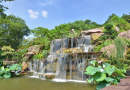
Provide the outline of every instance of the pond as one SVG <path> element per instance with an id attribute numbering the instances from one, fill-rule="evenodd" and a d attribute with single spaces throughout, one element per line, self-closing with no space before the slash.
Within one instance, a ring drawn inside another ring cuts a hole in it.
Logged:
<path id="1" fill-rule="evenodd" d="M 48 80 L 44 80 L 35 78 L 23 77 L 15 77 L 17 78 L 2 79 L 0 79 L 0 90 L 95 90 L 95 87 L 91 84 L 76 82 L 56 82 Z"/>

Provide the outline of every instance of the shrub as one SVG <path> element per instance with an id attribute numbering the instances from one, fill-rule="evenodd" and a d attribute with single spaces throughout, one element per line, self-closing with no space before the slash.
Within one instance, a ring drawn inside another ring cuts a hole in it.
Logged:
<path id="1" fill-rule="evenodd" d="M 130 60 L 130 54 L 128 54 L 124 56 L 126 57 L 126 58 Z"/>
<path id="2" fill-rule="evenodd" d="M 130 54 L 130 48 L 128 49 L 127 50 L 127 54 Z"/>
<path id="3" fill-rule="evenodd" d="M 107 24 L 104 28 L 108 30 L 111 30 L 113 27 L 113 25 L 111 24 Z"/>

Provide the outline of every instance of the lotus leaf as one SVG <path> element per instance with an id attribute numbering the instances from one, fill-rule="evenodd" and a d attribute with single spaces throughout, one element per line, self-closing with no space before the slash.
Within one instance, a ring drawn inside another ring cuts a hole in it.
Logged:
<path id="1" fill-rule="evenodd" d="M 105 67 L 105 71 L 109 74 L 107 75 L 112 75 L 112 74 L 114 71 L 115 67 L 110 68 L 112 67 Z"/>
<path id="2" fill-rule="evenodd" d="M 106 74 L 105 73 L 97 72 L 93 75 L 93 79 L 97 81 L 98 82 L 102 81 L 106 78 Z"/>
<path id="3" fill-rule="evenodd" d="M 105 80 L 108 82 L 113 82 L 114 80 L 114 79 L 110 77 L 106 77 Z"/>
<path id="4" fill-rule="evenodd" d="M 6 75 L 5 73 L 4 78 L 10 78 L 11 76 L 11 74 L 9 73 L 7 74 Z"/>
<path id="5" fill-rule="evenodd" d="M 85 74 L 92 75 L 93 75 L 98 71 L 100 70 L 100 67 L 97 68 L 92 66 L 88 66 L 86 69 L 87 73 L 86 71 Z"/>
<path id="6" fill-rule="evenodd" d="M 104 80 L 105 81 L 99 82 L 99 83 L 96 88 L 97 88 L 97 90 L 103 89 L 105 87 L 110 86 L 110 83 Z"/>
<path id="7" fill-rule="evenodd" d="M 87 81 L 88 83 L 89 81 L 89 83 L 93 81 L 93 78 L 89 78 Z"/>

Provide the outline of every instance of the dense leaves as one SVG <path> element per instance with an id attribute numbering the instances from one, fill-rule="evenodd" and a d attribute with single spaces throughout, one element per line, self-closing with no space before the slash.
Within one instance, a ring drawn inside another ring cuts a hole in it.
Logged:
<path id="1" fill-rule="evenodd" d="M 22 66 L 19 64 L 13 64 L 10 66 L 6 66 L 8 67 L 2 66 L 0 66 L 0 77 L 3 78 L 10 78 L 12 76 L 17 75 L 15 76 L 20 75 L 20 73 Z"/>
<path id="2" fill-rule="evenodd" d="M 113 66 L 108 63 L 104 63 L 101 61 L 97 62 L 96 60 L 90 62 L 91 64 L 91 66 L 88 66 L 86 69 L 86 70 L 85 74 L 90 75 L 91 75 L 91 78 L 88 79 L 87 82 L 92 82 L 92 81 L 96 82 L 95 84 L 97 85 L 96 89 L 99 90 L 103 88 L 112 84 L 118 84 L 120 80 L 120 78 L 126 77 L 125 76 L 126 70 L 124 69 L 118 69 L 117 67 Z M 97 66 L 96 63 L 99 63 Z"/>

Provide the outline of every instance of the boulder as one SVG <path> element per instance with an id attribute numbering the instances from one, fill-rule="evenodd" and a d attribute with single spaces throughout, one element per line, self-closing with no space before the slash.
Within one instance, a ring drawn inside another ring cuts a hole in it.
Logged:
<path id="1" fill-rule="evenodd" d="M 100 29 L 102 28 L 96 28 L 94 29 L 83 31 L 81 33 L 82 36 L 90 35 L 94 33 L 102 33 L 104 31 Z"/>
<path id="2" fill-rule="evenodd" d="M 22 71 L 24 72 L 28 67 L 28 62 L 23 62 L 22 65 Z"/>
<path id="3" fill-rule="evenodd" d="M 28 60 L 36 53 L 34 52 L 28 52 L 24 54 L 24 59 Z"/>
<path id="4" fill-rule="evenodd" d="M 130 30 L 126 31 L 125 31 L 118 34 L 119 37 L 123 37 L 127 39 L 130 39 Z"/>
<path id="5" fill-rule="evenodd" d="M 54 79 L 55 77 L 55 75 L 53 74 L 45 74 L 45 79 Z"/>
<path id="6" fill-rule="evenodd" d="M 99 51 L 102 51 L 109 59 L 111 56 L 116 57 L 117 53 L 116 48 L 114 44 L 110 44 L 112 45 L 109 45 L 105 47 L 101 48 L 101 50 Z M 126 51 L 127 47 L 125 47 L 124 56 L 126 55 Z"/>
<path id="7" fill-rule="evenodd" d="M 115 30 L 118 32 L 121 30 L 117 27 L 115 27 Z"/>
<path id="8" fill-rule="evenodd" d="M 28 48 L 28 52 L 32 52 L 39 53 L 40 51 L 43 47 L 44 46 L 39 45 L 36 45 L 32 46 Z"/>
<path id="9" fill-rule="evenodd" d="M 111 45 L 101 48 L 101 50 L 99 51 L 102 51 L 109 59 L 111 55 L 112 56 L 116 57 L 116 46 L 115 48 L 114 44 L 111 44 Z"/>
<path id="10" fill-rule="evenodd" d="M 3 61 L 3 65 L 10 65 L 18 63 L 19 62 L 13 61 Z"/>
<path id="11" fill-rule="evenodd" d="M 91 39 L 94 41 L 98 40 L 103 34 L 104 36 L 104 33 L 95 33 L 91 34 Z"/>

